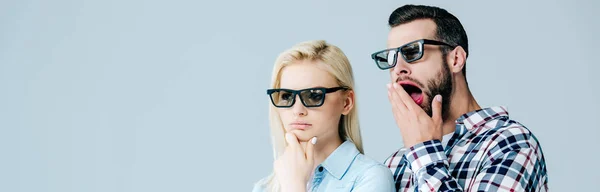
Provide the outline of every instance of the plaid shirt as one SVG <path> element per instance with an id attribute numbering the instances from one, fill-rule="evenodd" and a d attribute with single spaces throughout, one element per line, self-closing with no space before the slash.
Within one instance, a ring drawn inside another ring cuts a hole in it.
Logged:
<path id="1" fill-rule="evenodd" d="M 408 149 L 403 148 L 394 153 L 385 161 L 385 165 L 389 167 L 394 175 L 395 185 L 398 192 L 417 191 L 547 191 L 547 176 L 545 162 L 542 151 L 537 139 L 525 126 L 509 118 L 507 110 L 503 107 L 493 107 L 474 111 L 463 115 L 456 122 L 456 130 L 445 148 L 439 140 L 427 141 L 416 145 Z"/>

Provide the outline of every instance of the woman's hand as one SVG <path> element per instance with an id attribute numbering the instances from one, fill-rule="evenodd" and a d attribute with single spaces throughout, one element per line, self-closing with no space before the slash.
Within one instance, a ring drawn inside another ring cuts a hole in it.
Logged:
<path id="1" fill-rule="evenodd" d="M 316 143 L 316 137 L 313 137 L 310 141 L 306 143 L 305 149 L 303 149 L 294 133 L 286 133 L 285 138 L 288 145 L 285 149 L 284 153 L 274 162 L 274 171 L 277 179 L 283 191 L 287 192 L 294 191 L 299 191 L 306 192 L 306 186 L 310 175 L 314 166 L 314 146 Z"/>

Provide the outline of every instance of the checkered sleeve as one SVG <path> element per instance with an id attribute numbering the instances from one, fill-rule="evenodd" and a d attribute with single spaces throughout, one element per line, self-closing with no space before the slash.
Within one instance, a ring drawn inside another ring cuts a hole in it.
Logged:
<path id="1" fill-rule="evenodd" d="M 463 191 L 458 184 L 456 180 L 450 174 L 448 170 L 448 161 L 443 148 L 441 141 L 437 140 L 431 140 L 416 145 L 410 148 L 406 156 L 407 159 L 410 164 L 409 166 L 413 173 L 413 180 L 419 191 Z"/>
<path id="2" fill-rule="evenodd" d="M 469 168 L 459 169 L 457 174 L 476 174 L 475 178 L 463 186 L 458 184 L 456 179 L 448 172 L 448 160 L 444 152 L 441 142 L 438 140 L 427 141 L 413 146 L 406 155 L 410 168 L 413 172 L 413 181 L 419 191 L 547 191 L 547 185 L 546 170 L 543 156 L 537 140 L 528 130 L 523 127 L 505 129 L 490 137 L 490 141 L 485 143 L 481 150 L 487 151 L 482 159 L 477 163 L 473 163 L 473 167 Z"/>
<path id="3" fill-rule="evenodd" d="M 474 180 L 468 188 L 472 191 L 547 191 L 547 184 L 546 169 L 542 151 L 536 138 L 525 127 L 512 127 L 504 130 L 497 134 L 489 145 L 487 156 L 481 170 Z"/>

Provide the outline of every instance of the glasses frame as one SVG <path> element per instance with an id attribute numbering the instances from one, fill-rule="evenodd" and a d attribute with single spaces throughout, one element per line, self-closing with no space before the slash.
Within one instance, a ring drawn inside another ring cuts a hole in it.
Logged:
<path id="1" fill-rule="evenodd" d="M 421 39 L 413 41 L 412 41 L 401 46 L 396 48 L 392 48 L 379 51 L 372 54 L 371 53 L 371 57 L 375 62 L 378 67 L 379 68 L 383 70 L 389 69 L 395 67 L 398 61 L 398 56 L 400 52 L 402 56 L 402 57 L 407 63 L 411 63 L 418 60 L 422 58 L 424 54 L 424 45 L 426 44 L 433 45 L 448 46 L 452 48 L 456 47 L 443 42 L 434 40 L 426 39 Z M 382 67 L 379 63 L 379 62 L 376 58 L 378 54 L 391 51 L 393 50 L 397 51 L 396 52 L 394 56 L 394 62 L 393 64 L 388 66 L 389 67 Z M 408 60 L 402 52 L 402 48 L 415 43 L 419 43 L 419 54 L 416 58 L 409 60 Z"/>
<path id="2" fill-rule="evenodd" d="M 351 88 L 343 86 L 339 86 L 341 87 L 324 88 L 320 87 L 314 88 L 310 88 L 298 90 L 286 89 L 267 89 L 267 94 L 268 94 L 272 104 L 276 107 L 279 108 L 290 108 L 295 105 L 297 95 L 304 91 L 321 90 L 324 94 L 321 100 L 319 105 L 307 105 L 304 100 L 302 96 L 299 96 L 300 99 L 303 105 L 308 108 L 314 107 L 318 107 L 323 106 L 326 95 L 329 93 L 335 92 L 339 90 L 348 90 Z M 279 106 L 275 104 L 274 99 L 272 94 L 276 92 L 281 92 L 279 91 L 284 91 L 292 93 L 292 97 L 293 97 L 291 104 L 288 106 Z"/>

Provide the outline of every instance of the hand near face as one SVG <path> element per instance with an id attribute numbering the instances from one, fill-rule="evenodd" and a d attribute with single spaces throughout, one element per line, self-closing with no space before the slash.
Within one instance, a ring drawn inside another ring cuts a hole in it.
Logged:
<path id="1" fill-rule="evenodd" d="M 442 128 L 442 100 L 441 95 L 436 95 L 431 103 L 432 111 L 432 118 L 418 105 L 417 105 L 404 89 L 396 83 L 393 83 L 388 85 L 388 97 L 392 106 L 393 115 L 397 125 L 400 129 L 405 147 L 408 148 L 420 143 L 431 140 L 441 140 L 443 135 Z"/>
<path id="2" fill-rule="evenodd" d="M 316 137 L 313 137 L 310 141 L 306 143 L 305 149 L 303 149 L 295 134 L 291 133 L 286 133 L 285 138 L 288 145 L 285 149 L 284 153 L 274 162 L 274 171 L 278 181 L 279 181 L 283 191 L 289 192 L 290 191 L 306 191 L 306 185 L 313 168 L 314 168 L 314 146 L 316 142 Z"/>

